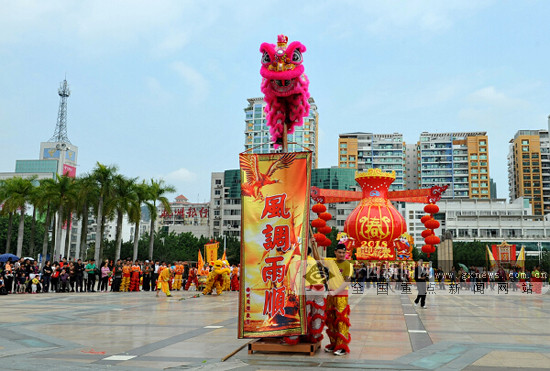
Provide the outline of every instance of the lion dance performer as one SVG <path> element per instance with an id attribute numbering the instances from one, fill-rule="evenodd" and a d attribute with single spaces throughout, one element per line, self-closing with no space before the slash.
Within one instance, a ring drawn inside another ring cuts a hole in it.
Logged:
<path id="1" fill-rule="evenodd" d="M 131 276 L 131 272 L 132 272 L 130 264 L 126 261 L 123 265 L 122 270 L 122 279 L 120 291 L 124 292 L 128 292 Z"/>
<path id="2" fill-rule="evenodd" d="M 352 241 L 353 239 L 348 236 L 346 232 L 341 232 L 337 234 L 337 239 L 339 242 L 339 244 L 343 244 L 346 248 L 346 252 L 345 259 L 348 260 L 352 259 L 352 255 L 354 247 Z"/>
<path id="3" fill-rule="evenodd" d="M 141 270 L 138 259 L 136 260 L 134 265 L 132 265 L 131 270 L 131 275 L 130 282 L 129 291 L 139 291 L 140 280 Z"/>
<path id="4" fill-rule="evenodd" d="M 207 295 L 211 293 L 215 287 L 217 295 L 221 295 L 223 291 L 224 280 L 228 277 L 229 273 L 229 269 L 223 267 L 223 262 L 219 260 L 215 260 L 217 261 L 212 262 L 213 268 L 210 272 L 207 278 L 206 285 L 203 291 L 203 295 Z"/>
<path id="5" fill-rule="evenodd" d="M 172 274 L 174 273 L 174 269 L 170 267 L 165 267 L 159 274 L 159 278 L 158 278 L 160 289 L 161 291 L 165 293 L 167 297 L 171 297 L 172 296 L 169 289 L 169 282 L 170 282 L 172 278 Z M 156 296 L 158 296 L 158 289 L 157 292 Z"/>
<path id="6" fill-rule="evenodd" d="M 175 273 L 173 287 L 174 290 L 179 291 L 182 287 L 182 278 L 184 270 L 184 266 L 180 263 L 182 262 L 177 262 L 175 266 Z"/>
<path id="7" fill-rule="evenodd" d="M 227 260 L 223 260 L 223 269 L 226 270 L 227 274 L 224 274 L 223 277 L 223 291 L 230 291 L 231 289 L 230 275 L 231 271 L 230 266 Z"/>
<path id="8" fill-rule="evenodd" d="M 185 290 L 189 290 L 190 287 L 193 282 L 195 285 L 195 287 L 198 291 L 199 284 L 197 275 L 198 271 L 197 268 L 194 267 L 189 269 L 189 273 L 187 281 L 185 286 Z"/>
<path id="9" fill-rule="evenodd" d="M 308 333 L 304 336 L 292 336 L 283 338 L 284 342 L 291 345 L 294 345 L 300 342 L 318 343 L 324 338 L 322 334 L 326 319 L 325 310 L 326 310 L 325 287 L 325 277 L 319 269 L 318 261 L 319 257 L 315 252 L 315 258 L 311 256 L 313 250 L 308 247 L 308 255 L 306 263 L 305 286 L 306 303 L 307 325 Z"/>
<path id="10" fill-rule="evenodd" d="M 308 91 L 309 81 L 304 72 L 302 53 L 306 52 L 306 47 L 296 40 L 287 46 L 288 37 L 284 35 L 278 35 L 277 44 L 261 43 L 260 50 L 262 56 L 260 73 L 263 78 L 261 85 L 261 91 L 265 94 L 266 109 L 266 123 L 270 129 L 271 139 L 277 149 L 282 144 L 284 133 L 284 125 L 288 126 L 288 134 L 293 134 L 295 126 L 302 126 L 303 118 L 309 114 L 309 105 L 308 100 L 310 96 Z"/>
<path id="11" fill-rule="evenodd" d="M 239 267 L 235 266 L 232 271 L 231 278 L 231 290 L 234 291 L 239 291 L 240 286 L 239 281 Z"/>
<path id="12" fill-rule="evenodd" d="M 351 338 L 349 331 L 350 323 L 349 319 L 350 307 L 348 304 L 348 284 L 351 280 L 352 272 L 352 266 L 350 262 L 345 260 L 346 248 L 344 244 L 338 244 L 335 250 L 336 259 L 325 259 L 325 263 L 329 271 L 329 278 L 328 282 L 329 290 L 329 294 L 326 307 L 327 316 L 326 320 L 327 332 L 330 342 L 325 348 L 325 352 L 332 352 L 336 355 L 341 356 L 350 352 L 349 345 Z"/>

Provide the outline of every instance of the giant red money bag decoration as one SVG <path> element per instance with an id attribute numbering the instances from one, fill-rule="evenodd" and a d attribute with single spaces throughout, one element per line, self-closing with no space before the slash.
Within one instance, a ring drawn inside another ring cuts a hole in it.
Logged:
<path id="1" fill-rule="evenodd" d="M 406 232 L 406 223 L 403 217 L 396 209 L 388 199 L 388 189 L 395 179 L 395 171 L 388 173 L 384 172 L 380 169 L 370 169 L 365 173 L 356 173 L 356 180 L 362 189 L 362 198 L 359 204 L 348 217 L 344 225 L 344 230 L 353 240 L 356 250 L 356 258 L 362 260 L 395 260 L 395 254 L 394 241 Z"/>

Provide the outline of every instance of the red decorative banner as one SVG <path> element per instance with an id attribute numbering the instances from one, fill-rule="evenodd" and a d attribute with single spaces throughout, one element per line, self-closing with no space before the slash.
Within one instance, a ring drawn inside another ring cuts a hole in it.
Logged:
<path id="1" fill-rule="evenodd" d="M 510 245 L 504 242 L 500 245 L 492 245 L 492 251 L 494 259 L 498 262 L 507 263 L 512 263 L 516 261 L 516 245 Z"/>
<path id="2" fill-rule="evenodd" d="M 264 154 L 240 154 L 241 182 L 241 281 L 238 334 L 238 338 L 250 338 L 301 335 L 306 333 L 307 321 L 305 313 L 305 298 L 303 294 L 303 274 L 299 274 L 301 262 L 306 260 L 309 225 L 309 203 L 311 172 L 311 152 L 306 152 L 292 153 Z"/>

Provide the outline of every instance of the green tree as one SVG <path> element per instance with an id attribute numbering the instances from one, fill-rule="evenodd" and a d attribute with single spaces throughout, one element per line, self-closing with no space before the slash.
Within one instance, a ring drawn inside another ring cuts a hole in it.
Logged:
<path id="1" fill-rule="evenodd" d="M 170 204 L 168 200 L 165 195 L 171 193 L 175 192 L 175 188 L 170 185 L 166 185 L 163 179 L 157 181 L 151 178 L 151 183 L 148 187 L 148 199 L 146 203 L 150 213 L 151 219 L 151 223 L 149 251 L 149 259 L 153 259 L 155 227 L 156 220 L 158 216 L 157 207 L 157 202 L 161 204 L 165 210 L 169 213 L 171 212 Z"/>
<path id="2" fill-rule="evenodd" d="M 70 210 L 71 206 L 76 198 L 75 179 L 67 176 L 67 175 L 56 175 L 56 180 L 53 185 L 49 188 L 47 198 L 51 197 L 57 208 L 57 223 L 55 237 L 56 235 L 53 258 L 54 261 L 57 257 L 63 253 L 62 248 L 61 240 L 63 224 L 66 219 L 66 210 Z M 68 229 L 66 233 L 69 233 Z"/>
<path id="3" fill-rule="evenodd" d="M 115 210 L 117 216 L 116 231 L 115 260 L 121 259 L 120 258 L 122 239 L 122 226 L 124 214 L 128 214 L 136 207 L 138 200 L 135 188 L 137 178 L 125 178 L 124 176 L 116 174 L 113 179 L 113 193 L 112 197 L 109 201 L 108 208 Z"/>
<path id="4" fill-rule="evenodd" d="M 138 258 L 138 253 L 140 229 L 140 225 L 142 213 L 141 212 L 141 207 L 143 204 L 149 197 L 148 193 L 149 189 L 146 183 L 144 181 L 139 184 L 135 184 L 134 190 L 137 199 L 136 202 L 130 210 L 129 213 L 129 221 L 135 224 L 134 234 L 133 251 L 133 262 Z"/>
<path id="5" fill-rule="evenodd" d="M 23 247 L 24 229 L 25 215 L 27 207 L 27 204 L 30 200 L 34 187 L 33 182 L 37 177 L 26 178 L 18 177 L 14 177 L 9 179 L 4 182 L 5 188 L 5 198 L 4 203 L 10 210 L 14 211 L 18 209 L 20 210 L 16 255 L 20 257 L 22 255 Z"/>
<path id="6" fill-rule="evenodd" d="M 81 225 L 81 231 L 80 240 L 77 244 L 77 247 L 75 253 L 75 258 L 81 258 L 87 249 L 87 244 L 88 218 L 91 207 L 98 199 L 98 185 L 93 176 L 89 174 L 85 174 L 76 179 L 76 185 L 78 197 L 77 196 L 76 213 L 77 217 L 80 219 Z"/>
<path id="7" fill-rule="evenodd" d="M 92 176 L 97 183 L 99 192 L 98 192 L 97 215 L 97 221 L 96 219 L 97 226 L 94 255 L 96 262 L 100 262 L 101 252 L 101 248 L 103 236 L 104 214 L 104 204 L 107 198 L 109 198 L 112 193 L 112 187 L 113 179 L 117 172 L 118 168 L 115 166 L 106 166 L 98 162 L 92 172 Z"/>

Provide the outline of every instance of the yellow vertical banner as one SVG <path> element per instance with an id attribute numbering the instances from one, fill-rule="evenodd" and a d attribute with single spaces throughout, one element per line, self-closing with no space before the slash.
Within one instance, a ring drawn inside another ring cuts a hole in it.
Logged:
<path id="1" fill-rule="evenodd" d="M 214 242 L 216 243 L 208 243 L 203 246 L 205 246 L 206 262 L 209 263 L 213 261 L 217 260 L 217 253 L 219 246 L 219 242 Z"/>
<path id="2" fill-rule="evenodd" d="M 293 153 L 257 154 L 240 153 L 241 187 L 241 263 L 238 338 L 247 338 L 287 336 L 306 334 L 307 322 L 305 312 L 305 298 L 303 294 L 303 274 L 298 273 L 303 261 L 307 258 L 311 169 L 311 152 L 297 152 Z"/>

